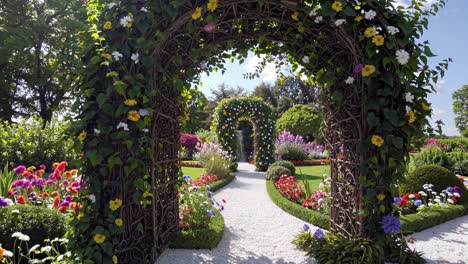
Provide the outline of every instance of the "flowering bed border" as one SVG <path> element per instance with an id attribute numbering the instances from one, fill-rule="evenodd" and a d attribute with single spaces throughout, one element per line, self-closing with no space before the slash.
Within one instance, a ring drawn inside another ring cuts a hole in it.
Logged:
<path id="1" fill-rule="evenodd" d="M 296 166 L 315 166 L 326 165 L 330 164 L 330 160 L 326 159 L 323 159 L 319 160 L 290 160 L 290 162 L 294 164 Z"/>
<path id="2" fill-rule="evenodd" d="M 179 164 L 182 167 L 187 167 L 202 168 L 202 166 L 200 162 L 198 161 L 180 161 Z"/>

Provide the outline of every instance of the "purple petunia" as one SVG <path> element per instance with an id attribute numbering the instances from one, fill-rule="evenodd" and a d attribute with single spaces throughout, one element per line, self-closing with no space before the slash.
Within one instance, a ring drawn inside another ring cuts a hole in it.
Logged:
<path id="1" fill-rule="evenodd" d="M 321 229 L 317 229 L 314 234 L 314 236 L 316 239 L 320 239 L 323 238 L 324 234 L 322 230 Z"/>
<path id="2" fill-rule="evenodd" d="M 402 200 L 400 197 L 394 197 L 393 199 L 395 204 L 400 204 Z"/>
<path id="3" fill-rule="evenodd" d="M 213 216 L 217 213 L 213 210 L 206 210 L 206 212 L 209 216 Z"/>
<path id="4" fill-rule="evenodd" d="M 394 216 L 393 216 L 388 215 L 383 217 L 382 224 L 384 231 L 387 234 L 394 234 L 399 232 L 401 227 L 401 224 L 399 218 Z"/>
<path id="5" fill-rule="evenodd" d="M 310 228 L 309 225 L 305 224 L 303 226 L 303 230 L 306 232 L 308 232 Z"/>
<path id="6" fill-rule="evenodd" d="M 463 194 L 463 193 L 460 187 L 456 186 L 454 186 L 453 189 L 454 191 L 461 195 Z"/>
<path id="7" fill-rule="evenodd" d="M 423 204 L 422 200 L 415 200 L 414 203 L 414 205 L 418 207 L 422 205 Z"/>
<path id="8" fill-rule="evenodd" d="M 0 198 L 0 208 L 9 206 L 9 205 L 5 198 L 1 197 Z"/>
<path id="9" fill-rule="evenodd" d="M 20 166 L 19 166 L 15 168 L 14 169 L 15 174 L 22 174 L 25 170 L 26 172 L 26 167 L 22 165 Z"/>

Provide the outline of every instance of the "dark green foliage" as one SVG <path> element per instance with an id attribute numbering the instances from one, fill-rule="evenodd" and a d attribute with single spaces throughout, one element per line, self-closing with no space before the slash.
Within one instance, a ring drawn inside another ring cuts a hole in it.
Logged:
<path id="1" fill-rule="evenodd" d="M 460 131 L 463 135 L 467 134 L 468 126 L 468 85 L 463 85 L 460 89 L 456 91 L 452 94 L 453 102 L 453 111 L 456 115 L 455 120 L 455 124 L 456 126 Z"/>
<path id="2" fill-rule="evenodd" d="M 287 168 L 291 173 L 291 175 L 295 175 L 296 171 L 295 165 L 292 162 L 284 160 L 282 160 L 274 162 L 271 166 L 282 166 Z"/>
<path id="3" fill-rule="evenodd" d="M 447 146 L 449 147 L 449 150 L 451 150 L 459 148 L 465 148 L 465 152 L 466 151 L 468 150 L 468 137 L 464 137 L 460 136 L 458 137 L 454 137 L 443 139 L 438 139 L 439 142 L 442 147 Z"/>
<path id="4" fill-rule="evenodd" d="M 270 166 L 267 171 L 266 174 L 266 179 L 274 182 L 278 180 L 282 175 L 288 175 L 288 176 L 292 175 L 292 172 L 287 168 L 283 166 Z"/>
<path id="5" fill-rule="evenodd" d="M 74 147 L 74 140 L 68 136 L 69 123 L 65 122 L 59 122 L 55 120 L 48 124 L 42 129 L 42 121 L 35 119 L 21 120 L 19 124 L 0 123 L 0 133 L 1 137 L 0 144 L 0 167 L 3 167 L 8 161 L 12 167 L 17 165 L 36 166 L 43 164 L 49 167 L 55 162 L 59 162 L 65 160 L 71 163 L 78 158 L 78 154 Z"/>
<path id="6" fill-rule="evenodd" d="M 30 237 L 29 245 L 32 246 L 38 244 L 44 245 L 44 239 L 62 238 L 67 231 L 67 227 L 64 215 L 55 210 L 42 207 L 26 205 L 13 205 L 15 206 L 5 207 L 0 209 L 0 244 L 2 244 L 4 248 L 12 248 L 14 241 L 11 237 L 14 232 L 20 232 Z M 13 213 L 12 210 L 18 210 L 20 213 Z"/>
<path id="7" fill-rule="evenodd" d="M 277 153 L 280 154 L 282 159 L 285 160 L 304 160 L 308 157 L 307 156 L 305 149 L 299 144 L 292 142 L 288 142 L 281 144 L 281 146 L 277 148 Z"/>
<path id="8" fill-rule="evenodd" d="M 300 135 L 306 138 L 316 137 L 319 136 L 319 131 L 322 120 L 321 113 L 319 109 L 306 105 L 295 105 L 289 109 L 277 120 L 276 127 L 277 131 L 281 131 L 286 130 L 296 135 Z"/>
<path id="9" fill-rule="evenodd" d="M 431 164 L 438 165 L 444 167 L 448 169 L 452 169 L 453 163 L 450 157 L 444 150 L 440 149 L 435 146 L 431 146 L 431 147 L 424 148 L 418 153 L 414 156 L 414 167 L 418 167 L 422 165 Z"/>
<path id="10" fill-rule="evenodd" d="M 400 185 L 400 193 L 415 193 L 422 190 L 423 185 L 428 183 L 434 185 L 433 191 L 440 192 L 448 187 L 459 186 L 463 191 L 463 195 L 461 196 L 461 200 L 465 200 L 468 195 L 468 193 L 465 187 L 461 181 L 457 178 L 453 172 L 443 167 L 435 165 L 422 165 L 424 166 L 417 167 L 408 177 L 404 183 Z"/>
<path id="11" fill-rule="evenodd" d="M 399 263 L 406 263 L 417 264 L 425 262 L 420 253 L 410 250 L 406 243 L 407 242 L 398 244 L 390 239 L 387 238 L 388 242 L 385 247 L 381 242 L 373 241 L 368 239 L 354 240 L 345 238 L 336 234 L 328 233 L 321 239 L 315 239 L 312 233 L 306 232 L 302 232 L 296 236 L 293 243 L 297 248 L 305 251 L 307 255 L 316 259 L 319 264 L 324 263 L 346 263 L 359 264 L 363 263 L 376 264 L 382 264 L 386 262 Z"/>
<path id="12" fill-rule="evenodd" d="M 468 176 L 468 159 L 465 160 L 456 162 L 453 167 L 454 172 L 461 175 Z"/>
<path id="13" fill-rule="evenodd" d="M 217 247 L 223 236 L 224 232 L 224 219 L 220 213 L 216 213 L 216 215 L 212 217 L 209 225 L 207 228 L 199 229 L 183 229 L 178 232 L 175 239 L 171 243 L 169 246 L 170 248 L 183 249 L 212 249 Z"/>
<path id="14" fill-rule="evenodd" d="M 235 178 L 235 174 L 234 173 L 230 173 L 229 175 L 225 177 L 220 180 L 216 181 L 210 185 L 210 190 L 214 192 L 222 188 L 228 184 Z"/>
<path id="15" fill-rule="evenodd" d="M 271 200 L 280 208 L 286 212 L 302 220 L 310 223 L 321 228 L 328 229 L 329 227 L 329 216 L 322 214 L 318 211 L 312 210 L 305 208 L 298 204 L 290 201 L 281 195 L 278 191 L 274 185 L 273 181 L 266 181 L 267 191 Z"/>

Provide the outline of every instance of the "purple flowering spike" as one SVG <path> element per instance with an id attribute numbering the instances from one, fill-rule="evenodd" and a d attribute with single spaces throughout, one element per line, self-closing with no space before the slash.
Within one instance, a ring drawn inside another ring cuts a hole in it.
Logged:
<path id="1" fill-rule="evenodd" d="M 382 224 L 384 231 L 387 234 L 394 234 L 399 232 L 401 227 L 400 221 L 398 217 L 388 215 L 383 217 Z"/>
<path id="2" fill-rule="evenodd" d="M 314 234 L 314 236 L 316 239 L 320 239 L 323 238 L 324 234 L 322 230 L 321 229 L 317 229 Z"/>
<path id="3" fill-rule="evenodd" d="M 303 230 L 306 232 L 308 232 L 310 228 L 309 225 L 305 224 L 303 226 Z"/>
<path id="4" fill-rule="evenodd" d="M 206 210 L 206 213 L 210 216 L 212 217 L 213 216 L 217 213 L 216 212 L 212 210 Z"/>

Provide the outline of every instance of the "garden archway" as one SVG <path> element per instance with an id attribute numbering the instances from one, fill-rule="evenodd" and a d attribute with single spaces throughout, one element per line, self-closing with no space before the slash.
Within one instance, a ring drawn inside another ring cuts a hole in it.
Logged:
<path id="1" fill-rule="evenodd" d="M 224 150 L 228 152 L 230 156 L 234 158 L 235 167 L 237 168 L 237 162 L 236 158 L 237 152 L 237 131 L 238 122 L 242 120 L 248 120 L 253 124 L 254 130 L 254 156 L 256 169 L 260 171 L 265 171 L 274 161 L 274 117 L 272 108 L 259 98 L 243 97 L 239 98 L 224 99 L 220 102 L 214 112 L 213 127 L 218 136 L 219 143 Z"/>
<path id="2" fill-rule="evenodd" d="M 178 202 L 177 198 L 180 100 L 181 92 L 199 79 L 200 72 L 222 67 L 225 58 L 232 56 L 243 60 L 251 48 L 257 53 L 279 58 L 287 54 L 288 60 L 323 86 L 322 104 L 325 108 L 325 140 L 331 156 L 332 176 L 331 230 L 349 238 L 366 238 L 384 240 L 390 237 L 383 232 L 380 223 L 383 216 L 392 214 L 390 186 L 403 172 L 411 137 L 421 132 L 428 114 L 425 86 L 432 77 L 437 78 L 437 72 L 421 70 L 428 68 L 427 61 L 421 60 L 427 53 L 425 44 L 415 45 L 416 32 L 410 15 L 398 12 L 391 6 L 391 1 L 269 0 L 182 0 L 168 2 L 157 0 L 124 0 L 117 4 L 108 1 L 88 0 L 88 11 L 91 28 L 86 42 L 91 44 L 85 57 L 89 61 L 82 91 L 86 99 L 82 107 L 81 121 L 76 127 L 83 141 L 86 193 L 97 196 L 95 201 L 83 200 L 83 215 L 72 222 L 76 229 L 72 245 L 83 260 L 93 260 L 98 263 L 109 263 L 115 255 L 121 263 L 153 262 L 165 248 L 178 227 Z M 91 239 L 97 234 L 106 236 L 106 240 L 100 244 Z M 114 225 L 115 218 L 122 218 L 125 224 L 122 229 Z M 421 72 L 415 79 L 414 72 Z"/>

